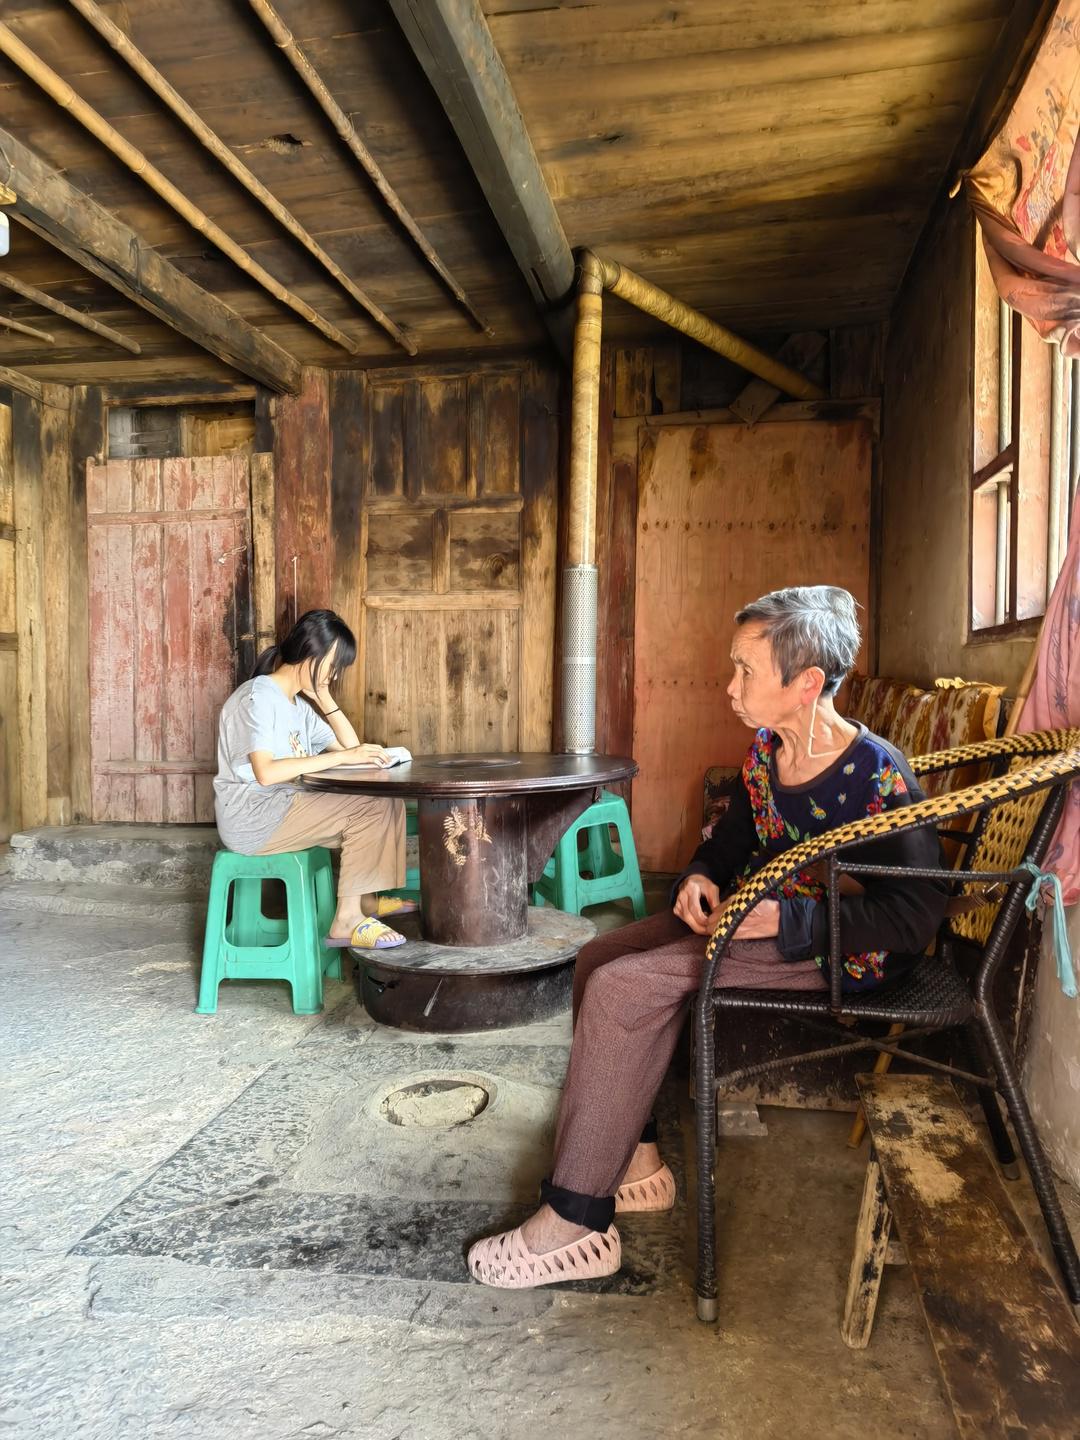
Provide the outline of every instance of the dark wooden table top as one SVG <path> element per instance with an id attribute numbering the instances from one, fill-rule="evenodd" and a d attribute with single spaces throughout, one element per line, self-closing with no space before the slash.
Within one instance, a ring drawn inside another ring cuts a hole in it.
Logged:
<path id="1" fill-rule="evenodd" d="M 303 785 L 309 789 L 399 797 L 493 795 L 543 791 L 575 790 L 632 779 L 639 767 L 631 758 L 623 757 L 526 752 L 502 754 L 465 754 L 418 756 L 413 761 L 384 770 L 342 767 L 303 777 Z"/>

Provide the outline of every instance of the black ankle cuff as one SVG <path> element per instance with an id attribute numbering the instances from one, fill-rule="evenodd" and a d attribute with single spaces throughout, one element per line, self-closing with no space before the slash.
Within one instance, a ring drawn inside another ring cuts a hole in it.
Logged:
<path id="1" fill-rule="evenodd" d="M 655 1116 L 651 1116 L 646 1123 L 640 1135 L 639 1144 L 656 1144 L 658 1141 L 658 1130 Z"/>
<path id="2" fill-rule="evenodd" d="M 546 1203 L 563 1219 L 571 1223 L 587 1226 L 590 1230 L 604 1232 L 612 1224 L 615 1213 L 615 1200 L 613 1196 L 594 1197 L 553 1185 L 547 1178 L 541 1182 L 540 1194 L 541 1203 Z"/>

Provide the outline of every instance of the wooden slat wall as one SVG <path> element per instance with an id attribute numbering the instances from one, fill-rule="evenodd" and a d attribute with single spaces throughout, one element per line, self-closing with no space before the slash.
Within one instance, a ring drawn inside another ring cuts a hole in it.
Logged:
<path id="1" fill-rule="evenodd" d="M 331 458 L 335 604 L 357 630 L 361 656 L 343 699 L 363 723 L 365 737 L 425 751 L 549 749 L 551 742 L 558 450 L 558 380 L 553 371 L 528 361 L 471 370 L 369 372 L 366 379 L 337 376 L 332 383 Z"/>

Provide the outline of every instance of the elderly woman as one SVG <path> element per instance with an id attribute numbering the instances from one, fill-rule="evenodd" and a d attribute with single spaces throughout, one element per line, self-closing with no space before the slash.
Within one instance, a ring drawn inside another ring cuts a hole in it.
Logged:
<path id="1" fill-rule="evenodd" d="M 767 595 L 737 613 L 728 694 L 737 717 L 754 733 L 731 804 L 672 889 L 672 909 L 595 939 L 578 956 L 575 979 L 573 1044 L 556 1134 L 553 1180 L 542 1185 L 540 1209 L 519 1228 L 477 1242 L 467 1258 L 473 1277 L 491 1286 L 519 1288 L 612 1274 L 620 1267 L 620 1239 L 612 1222 L 617 1212 L 671 1209 L 675 1196 L 673 1176 L 659 1156 L 651 1111 L 701 974 L 707 941 L 743 880 L 787 849 L 838 825 L 924 798 L 905 760 L 890 744 L 837 713 L 833 699 L 855 660 L 860 640 L 854 599 L 842 588 L 818 586 L 785 589 Z M 717 983 L 724 988 L 824 989 L 828 982 L 828 909 L 822 877 L 802 871 L 746 915 L 719 966 Z M 866 878 L 865 887 L 848 880 L 840 906 L 845 990 L 864 990 L 892 981 L 910 967 L 932 939 L 946 911 L 947 887 L 941 880 Z M 920 828 L 853 849 L 850 859 L 893 867 L 934 868 L 942 862 L 935 832 Z"/>

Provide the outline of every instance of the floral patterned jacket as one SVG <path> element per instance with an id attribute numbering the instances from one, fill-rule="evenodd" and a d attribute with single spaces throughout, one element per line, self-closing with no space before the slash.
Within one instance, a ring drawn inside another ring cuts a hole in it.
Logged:
<path id="1" fill-rule="evenodd" d="M 861 727 L 851 744 L 813 782 L 786 787 L 777 779 L 776 754 L 782 743 L 772 731 L 758 730 L 748 751 L 732 801 L 677 882 L 696 872 L 706 875 L 723 890 L 737 890 L 747 877 L 792 847 L 846 823 L 920 800 L 924 796 L 904 757 L 886 741 Z M 949 888 L 945 880 L 860 878 L 865 893 L 841 897 L 841 943 L 845 954 L 843 984 L 844 991 L 872 989 L 903 974 L 925 950 L 944 917 Z M 804 870 L 784 881 L 772 897 L 780 901 L 779 947 L 787 960 L 815 959 L 828 972 L 828 906 L 824 881 Z M 844 853 L 854 863 L 930 869 L 942 865 L 941 847 L 933 827 L 882 837 Z"/>

